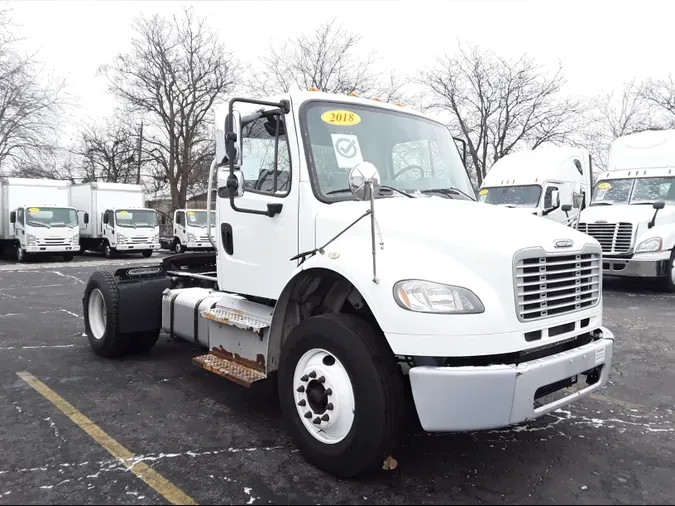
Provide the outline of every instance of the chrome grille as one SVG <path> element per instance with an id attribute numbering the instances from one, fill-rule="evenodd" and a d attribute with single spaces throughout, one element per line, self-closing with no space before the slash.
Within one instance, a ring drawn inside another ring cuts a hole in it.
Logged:
<path id="1" fill-rule="evenodd" d="M 560 255 L 533 255 L 518 259 L 515 264 L 516 302 L 516 310 L 520 321 L 529 321 L 571 313 L 594 306 L 599 301 L 601 286 L 601 253 L 589 253 L 583 252 L 578 254 Z"/>
<path id="2" fill-rule="evenodd" d="M 632 242 L 632 224 L 623 222 L 621 223 L 607 224 L 591 223 L 579 223 L 578 230 L 591 236 L 600 242 L 603 253 L 626 253 L 631 250 Z"/>
<path id="3" fill-rule="evenodd" d="M 47 245 L 62 245 L 67 244 L 71 242 L 71 240 L 67 240 L 64 238 L 55 237 L 57 238 L 52 238 L 46 237 L 48 238 L 41 238 L 39 241 L 40 244 Z"/>
<path id="4" fill-rule="evenodd" d="M 131 237 L 131 242 L 137 244 L 141 243 L 145 243 L 149 242 L 150 238 L 148 237 L 133 237 L 132 239 Z"/>

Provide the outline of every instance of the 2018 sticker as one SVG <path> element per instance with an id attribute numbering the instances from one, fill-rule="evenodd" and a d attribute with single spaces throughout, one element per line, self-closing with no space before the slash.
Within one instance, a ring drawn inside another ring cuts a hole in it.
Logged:
<path id="1" fill-rule="evenodd" d="M 482 189 L 481 191 L 480 189 L 479 195 L 486 195 L 488 193 L 488 189 Z"/>
<path id="2" fill-rule="evenodd" d="M 359 115 L 354 112 L 345 110 L 331 110 L 324 112 L 321 116 L 321 120 L 328 124 L 344 126 L 352 126 L 360 123 L 361 119 Z"/>
<path id="3" fill-rule="evenodd" d="M 125 215 L 129 214 L 128 213 L 127 211 L 120 211 L 119 214 L 120 215 L 124 216 Z"/>
<path id="4" fill-rule="evenodd" d="M 34 214 L 36 214 L 40 212 L 40 209 L 38 208 L 33 207 L 28 209 L 29 213 Z"/>
<path id="5" fill-rule="evenodd" d="M 187 214 L 191 216 L 195 214 L 195 212 L 193 211 L 188 211 Z"/>
<path id="6" fill-rule="evenodd" d="M 611 188 L 611 185 L 608 183 L 604 182 L 597 185 L 599 186 L 596 188 L 604 190 Z"/>

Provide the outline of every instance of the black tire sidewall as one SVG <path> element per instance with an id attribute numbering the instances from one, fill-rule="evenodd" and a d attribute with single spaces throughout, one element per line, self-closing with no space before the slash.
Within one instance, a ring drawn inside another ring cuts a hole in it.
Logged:
<path id="1" fill-rule="evenodd" d="M 145 250 L 147 251 L 143 251 L 142 254 L 144 258 L 150 258 L 152 256 L 153 252 L 152 250 Z"/>
<path id="2" fill-rule="evenodd" d="M 675 284 L 672 279 L 671 273 L 673 268 L 673 264 L 675 263 L 675 246 L 671 252 L 669 260 L 667 263 L 667 269 L 665 283 L 665 287 L 668 292 L 675 293 Z"/>
<path id="3" fill-rule="evenodd" d="M 342 322 L 316 317 L 301 322 L 293 331 L 284 345 L 279 366 L 278 380 L 279 398 L 286 423 L 304 458 L 314 465 L 333 474 L 346 477 L 368 471 L 388 457 L 382 453 L 383 442 L 387 446 L 386 426 L 391 407 L 387 401 L 387 382 L 383 380 L 376 358 L 360 336 L 342 323 L 353 323 L 361 321 L 350 315 L 338 315 L 344 318 Z M 350 378 L 355 400 L 355 415 L 351 431 L 341 442 L 334 444 L 323 444 L 311 435 L 304 426 L 295 406 L 293 378 L 296 364 L 306 351 L 321 348 L 332 354 L 342 363 Z M 372 332 L 362 321 L 359 327 L 360 333 Z M 378 339 L 376 335 L 369 335 L 367 339 Z M 327 460 L 341 456 L 333 461 Z"/>
<path id="4" fill-rule="evenodd" d="M 118 333 L 119 309 L 119 293 L 114 276 L 108 272 L 96 271 L 90 277 L 83 296 L 83 310 L 86 335 L 91 346 L 97 354 L 108 357 L 119 356 L 127 351 L 129 344 L 128 336 Z M 99 339 L 94 338 L 89 322 L 89 300 L 92 292 L 97 289 L 102 293 L 106 310 L 106 325 L 104 335 Z"/>

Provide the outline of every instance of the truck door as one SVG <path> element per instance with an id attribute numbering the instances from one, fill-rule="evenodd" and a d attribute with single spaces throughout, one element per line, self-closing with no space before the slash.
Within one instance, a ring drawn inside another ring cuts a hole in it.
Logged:
<path id="1" fill-rule="evenodd" d="M 106 210 L 103 214 L 101 222 L 102 226 L 102 236 L 107 239 L 111 247 L 116 245 L 116 241 L 114 223 L 115 218 L 113 210 Z M 105 216 L 107 216 L 107 224 L 106 222 Z"/>
<path id="2" fill-rule="evenodd" d="M 14 234 L 15 238 L 19 240 L 23 244 L 25 244 L 26 240 L 24 226 L 24 219 L 25 221 L 24 213 L 24 209 L 19 207 L 16 211 L 16 220 L 14 226 Z"/>
<path id="3" fill-rule="evenodd" d="M 234 200 L 238 209 L 266 211 L 269 204 L 281 205 L 281 212 L 271 217 L 265 215 L 236 211 L 231 206 L 225 185 L 228 170 L 225 166 L 219 170 L 218 185 L 218 223 L 215 231 L 219 248 L 218 261 L 218 284 L 222 290 L 268 298 L 277 299 L 298 263 L 289 259 L 298 253 L 299 167 L 298 142 L 293 128 L 284 121 L 279 122 L 278 164 L 276 175 L 274 171 L 275 147 L 275 120 L 262 117 L 244 126 L 242 134 L 243 150 L 240 166 L 244 176 L 244 194 Z"/>
<path id="4" fill-rule="evenodd" d="M 185 216 L 183 211 L 176 211 L 174 225 L 174 237 L 177 237 L 183 244 L 186 243 L 185 224 Z"/>

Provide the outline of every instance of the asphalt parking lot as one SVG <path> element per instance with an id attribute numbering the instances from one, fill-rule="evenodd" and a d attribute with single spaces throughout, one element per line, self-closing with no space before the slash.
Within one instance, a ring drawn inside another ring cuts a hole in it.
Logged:
<path id="1" fill-rule="evenodd" d="M 60 261 L 24 264 L 0 263 L 0 504 L 34 503 L 165 504 L 169 501 L 132 472 L 17 373 L 28 373 L 74 407 L 73 418 L 82 415 L 133 454 L 133 463 L 144 463 L 196 503 L 253 504 L 377 503 L 382 504 L 571 503 L 672 504 L 675 499 L 675 406 L 675 296 L 651 290 L 648 285 L 605 280 L 605 324 L 616 333 L 615 363 L 609 385 L 603 392 L 528 425 L 480 433 L 447 435 L 414 434 L 396 455 L 398 468 L 364 480 L 339 481 L 304 463 L 284 432 L 274 387 L 266 383 L 247 390 L 192 365 L 190 358 L 200 353 L 188 343 L 170 341 L 164 334 L 150 355 L 111 361 L 94 356 L 83 333 L 81 295 L 90 272 L 110 264 L 153 263 L 163 255 L 145 259 L 132 254 L 123 260 L 106 261 L 96 256 L 79 257 L 67 264 Z"/>

